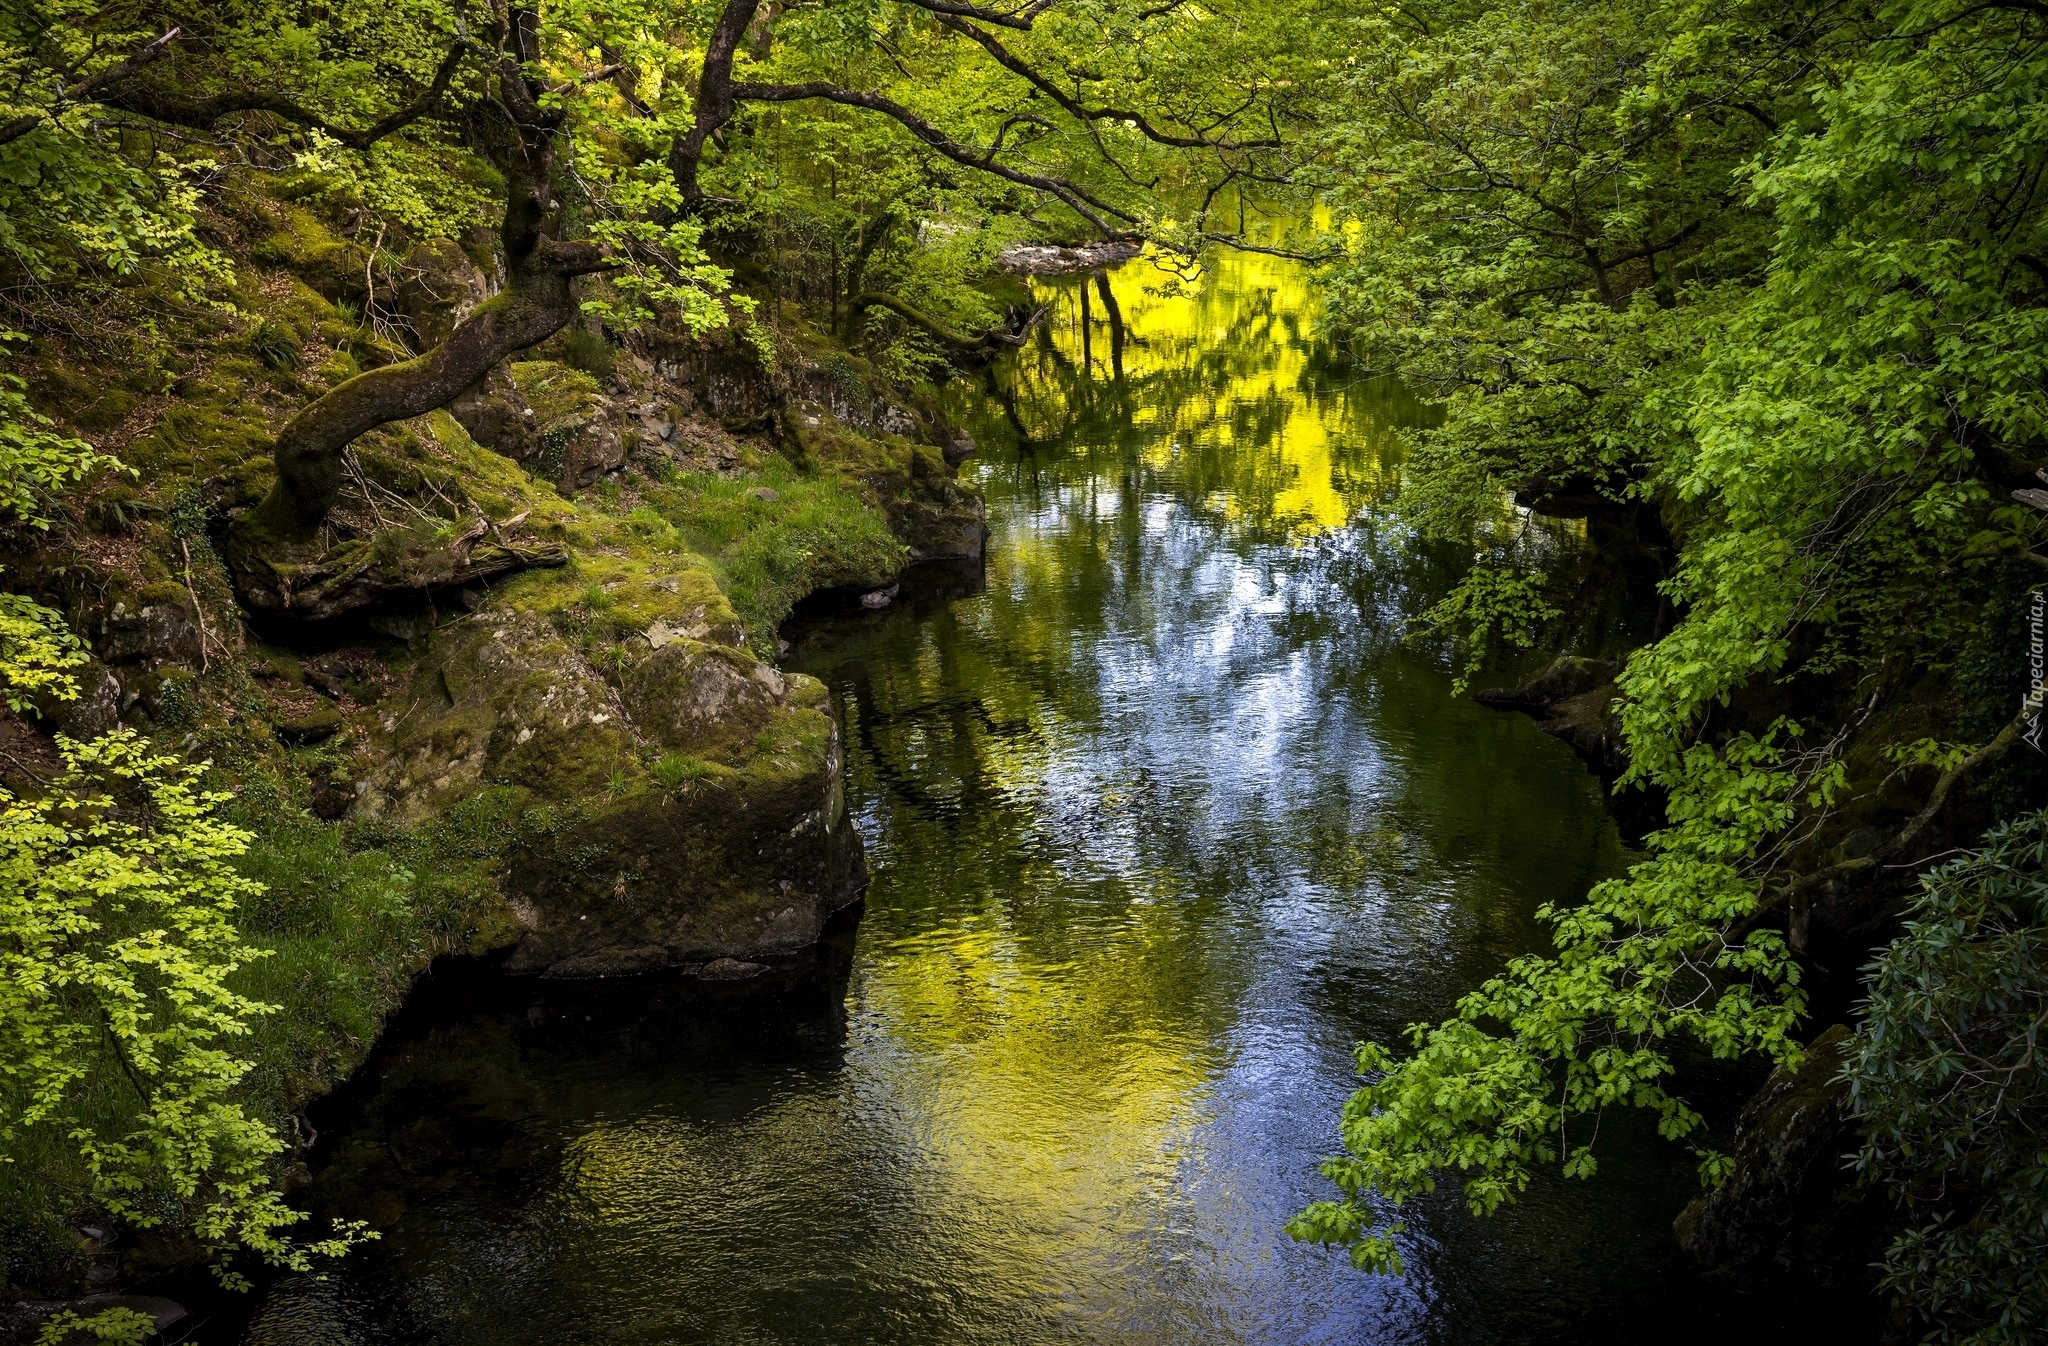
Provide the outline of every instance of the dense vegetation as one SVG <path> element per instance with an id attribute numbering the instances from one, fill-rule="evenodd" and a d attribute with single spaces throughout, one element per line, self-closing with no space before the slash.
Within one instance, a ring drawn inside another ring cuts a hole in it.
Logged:
<path id="1" fill-rule="evenodd" d="M 1392 6 L 1359 16 L 1342 113 L 1323 132 L 1348 248 L 1329 285 L 1360 352 L 1443 397 L 1447 420 L 1419 441 L 1407 501 L 1420 527 L 1477 544 L 1475 568 L 1436 617 L 1474 640 L 1532 644 L 1564 605 L 1502 500 L 1652 518 L 1671 538 L 1670 630 L 1631 657 L 1619 683 L 1628 786 L 1654 788 L 1670 801 L 1643 863 L 1553 918 L 1557 954 L 1518 961 L 1400 1055 L 1370 1044 L 1359 1055 L 1372 1080 L 1345 1111 L 1340 1201 L 1307 1211 L 1297 1232 L 1350 1245 L 1362 1266 L 1399 1265 L 1389 1208 L 1454 1174 L 1478 1210 L 1513 1199 L 1540 1163 L 1591 1175 L 1601 1114 L 1618 1107 L 1650 1109 L 1662 1134 L 1694 1145 L 1709 1185 L 1729 1169 L 1677 1074 L 1688 1054 L 1797 1062 L 1812 942 L 1831 926 L 1838 953 L 1927 866 L 1968 849 L 1985 821 L 2041 806 L 2039 764 L 2013 755 L 2031 720 L 2016 603 L 2040 567 L 2041 515 L 2014 499 L 2044 462 L 2043 94 L 2048 16 L 2033 4 L 1708 5 L 1623 3 Z M 1919 919 L 1879 965 L 1852 1075 L 1872 1131 L 1864 1166 L 1948 1164 L 1997 1178 L 1984 1185 L 1897 1182 L 1914 1230 L 1892 1247 L 1886 1279 L 1958 1340 L 2029 1340 L 2048 1312 L 2036 1271 L 2048 1249 L 2048 1189 L 2005 1165 L 2037 1162 L 2043 1137 L 2001 1104 L 1941 1132 L 1955 1082 L 2004 1060 L 2017 1097 L 2038 1086 L 2038 911 L 1989 894 L 2039 866 L 2015 840 L 1931 878 Z M 1975 1045 L 1907 1029 L 1935 1015 Z"/>
<path id="2" fill-rule="evenodd" d="M 1401 503 L 1418 530 L 1473 547 L 1469 576 L 1431 617 L 1472 653 L 1581 639 L 1530 509 L 1626 518 L 1658 539 L 1668 619 L 1619 679 L 1625 786 L 1669 801 L 1640 865 L 1555 918 L 1557 953 L 1516 962 L 1400 1053 L 1369 1043 L 1331 1176 L 1343 1191 L 1294 1226 L 1380 1270 L 1400 1265 L 1394 1207 L 1452 1177 L 1480 1210 L 1514 1199 L 1540 1164 L 1589 1177 L 1602 1112 L 1641 1107 L 1719 1183 L 1732 1165 L 1679 1075 L 1698 1056 L 1796 1064 L 1816 946 L 1877 961 L 1849 1079 L 1868 1139 L 1859 1164 L 1898 1192 L 1904 1222 L 1885 1279 L 1957 1339 L 2022 1341 L 2048 1316 L 2048 1190 L 2039 1158 L 2041 805 L 2022 645 L 2046 524 L 2024 496 L 2048 461 L 2048 256 L 2040 198 L 2048 12 L 2034 3 L 1704 4 L 1683 0 L 1026 4 L 907 0 L 684 6 L 654 0 L 416 1 L 374 8 L 29 1 L 0 13 L 0 343 L 162 374 L 127 405 L 205 380 L 167 353 L 201 330 L 275 376 L 277 424 L 213 430 L 145 458 L 140 506 L 86 416 L 0 372 L 0 499 L 20 542 L 146 507 L 186 563 L 216 546 L 239 584 L 322 535 L 363 436 L 436 410 L 539 343 L 597 372 L 636 328 L 718 333 L 770 364 L 800 330 L 848 379 L 937 380 L 1015 344 L 1032 315 L 991 263 L 1012 242 L 1126 239 L 1191 272 L 1207 247 L 1276 247 L 1275 218 L 1322 219 L 1284 246 L 1314 259 L 1353 359 L 1441 402 L 1442 424 L 1417 436 Z M 234 864 L 250 838 L 187 769 L 126 737 L 71 745 L 40 795 L 8 802 L 0 908 L 0 1136 L 106 1213 L 193 1230 L 206 1249 L 297 1257 L 271 1176 L 285 1143 L 250 1091 L 242 1042 L 272 1007 L 236 980 L 262 954 L 236 926 L 264 908 L 259 885 L 333 888 L 375 925 L 414 877 L 395 842 L 373 876 L 310 830 Z M 800 544 L 745 524 L 753 493 L 717 476 L 676 483 L 623 526 L 709 556 L 759 639 L 815 576 L 805 557 L 834 548 L 872 568 L 894 554 L 834 484 L 775 465 Z M 331 358 L 317 378 L 293 372 L 317 341 L 264 305 L 236 225 L 279 208 L 295 266 L 361 269 L 360 300 L 306 306 Z M 17 714 L 62 701 L 81 656 L 63 616 L 32 593 L 0 597 L 0 671 Z M 488 261 L 498 292 L 441 330 L 380 307 L 444 240 Z M 1958 1100 L 2000 1072 L 2014 1084 L 1981 1106 Z"/>

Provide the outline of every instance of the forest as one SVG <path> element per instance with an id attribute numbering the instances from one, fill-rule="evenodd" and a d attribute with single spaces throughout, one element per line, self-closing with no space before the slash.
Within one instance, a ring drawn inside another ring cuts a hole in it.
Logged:
<path id="1" fill-rule="evenodd" d="M 1311 603 L 1329 660 L 1371 671 L 1419 659 L 1444 722 L 1576 749 L 1620 849 L 1521 902 L 1539 937 L 1503 943 L 1443 996 L 1328 1042 L 1356 1071 L 1271 1103 L 1320 1139 L 1252 1235 L 1348 1286 L 1458 1275 L 1436 1232 L 1684 1169 L 1656 1246 L 1707 1302 L 1853 1305 L 1839 1341 L 2026 1343 L 2048 1327 L 2048 768 L 2039 721 L 2048 674 L 2048 5 L 2029 0 L 1330 0 L 392 0 L 5 0 L 0 5 L 0 1228 L 0 1336 L 36 1342 L 234 1339 L 236 1312 L 174 1335 L 201 1282 L 228 1302 L 394 1252 L 375 1204 L 329 1197 L 341 1104 L 403 1074 L 387 1027 L 450 966 L 538 986 L 799 981 L 867 899 L 859 941 L 879 940 L 918 861 L 891 817 L 941 817 L 1039 799 L 1035 833 L 972 832 L 934 889 L 994 890 L 998 851 L 1050 855 L 1071 809 L 1167 809 L 1137 784 L 1058 784 L 1061 745 L 1101 735 L 1165 636 L 1107 643 L 1085 692 L 1071 652 L 1120 601 L 1077 580 L 1123 544 L 1093 541 L 1060 563 L 1015 518 L 1082 509 L 1062 454 L 1159 434 L 1089 480 L 1212 521 L 1224 557 L 1249 476 L 1300 451 L 1276 399 L 1387 398 L 1384 474 L 1339 451 L 1264 492 L 1337 491 L 1344 504 L 1260 564 L 1299 566 L 1350 527 L 1395 550 L 1370 581 L 1401 596 Z M 1035 643 L 946 706 L 945 731 L 985 745 L 970 770 L 932 727 L 892 748 L 881 665 L 837 683 L 806 655 L 805 617 L 906 622 L 923 573 L 1000 565 L 1067 596 L 1017 624 Z M 1228 276 L 1268 276 L 1256 340 L 1230 327 L 1228 378 L 1270 389 L 1224 406 L 1223 323 L 1202 326 Z M 1332 825 L 1400 905 L 1397 852 L 1434 832 L 1355 816 Z M 1331 695 L 1275 715 L 1335 757 Z M 1195 938 L 1166 924 L 1118 954 L 1130 971 Z M 1118 1206 L 1176 1228 L 1177 1177 Z M 1061 968 L 1081 957 L 1022 913 L 1012 936 Z M 981 1340 L 846 1326 L 807 1340 Z M 1145 1340 L 1303 1340 L 1276 1329 L 1204 1337 L 1182 1323 Z M 1231 823 L 1215 802 L 1177 843 L 1193 854 Z M 720 1340 L 705 1324 L 596 1339 Z M 1015 903 L 1064 861 L 1018 862 Z"/>

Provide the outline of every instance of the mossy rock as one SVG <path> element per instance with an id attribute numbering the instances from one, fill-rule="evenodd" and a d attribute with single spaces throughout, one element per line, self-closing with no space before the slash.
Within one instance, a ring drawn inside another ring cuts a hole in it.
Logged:
<path id="1" fill-rule="evenodd" d="M 732 764 L 741 763 L 753 750 L 754 741 L 780 709 L 788 692 L 783 675 L 736 649 L 685 638 L 667 637 L 665 626 L 653 637 L 663 642 L 630 668 L 621 681 L 625 705 L 644 736 L 658 747 Z"/>
<path id="2" fill-rule="evenodd" d="M 433 648 L 406 671 L 406 682 L 368 718 L 371 759 L 355 771 L 366 786 L 359 807 L 365 815 L 417 823 L 488 783 L 520 787 L 538 802 L 562 803 L 605 792 L 616 774 L 638 772 L 638 748 L 612 690 L 583 655 L 548 623 L 528 613 L 502 608 L 483 611 L 435 634 Z"/>
<path id="3" fill-rule="evenodd" d="M 251 249 L 255 261 L 284 267 L 329 301 L 343 300 L 359 306 L 368 295 L 370 256 L 365 249 L 340 238 L 327 229 L 310 210 L 295 205 L 284 208 L 281 228 Z"/>
<path id="4" fill-rule="evenodd" d="M 845 814 L 836 727 L 810 687 L 793 686 L 755 738 L 755 751 L 739 768 L 713 771 L 673 790 L 649 789 L 564 814 L 545 815 L 515 843 L 504 879 L 508 903 L 527 930 L 508 962 L 509 970 L 567 977 L 793 954 L 814 945 L 834 912 L 857 899 L 866 881 L 859 836 Z"/>
<path id="5" fill-rule="evenodd" d="M 273 728 L 281 741 L 291 746 L 302 746 L 322 741 L 333 736 L 342 727 L 343 717 L 339 709 L 331 703 L 324 702 L 307 711 L 273 720 Z"/>
<path id="6" fill-rule="evenodd" d="M 985 504 L 977 490 L 958 481 L 955 468 L 940 447 L 895 435 L 858 433 L 833 417 L 824 407 L 799 406 L 787 429 L 799 459 L 814 471 L 835 474 L 858 482 L 870 491 L 895 533 L 910 550 L 911 561 L 975 560 L 983 556 L 987 535 Z"/>
<path id="7" fill-rule="evenodd" d="M 642 637 L 619 647 L 626 662 L 620 692 L 554 623 L 504 594 L 497 604 L 435 634 L 432 647 L 405 670 L 405 684 L 366 717 L 367 744 L 349 770 L 359 782 L 358 815 L 414 824 L 483 789 L 512 788 L 529 803 L 528 820 L 511 847 L 503 888 L 522 930 L 512 970 L 570 975 L 792 951 L 813 943 L 830 914 L 859 893 L 859 841 L 844 818 L 838 737 L 822 687 L 810 679 L 786 678 L 733 648 L 677 637 L 656 648 Z M 688 752 L 695 768 L 665 781 L 647 768 Z"/>

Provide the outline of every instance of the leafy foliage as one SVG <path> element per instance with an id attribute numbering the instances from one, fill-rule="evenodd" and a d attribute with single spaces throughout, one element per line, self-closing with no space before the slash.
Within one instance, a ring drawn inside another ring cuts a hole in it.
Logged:
<path id="1" fill-rule="evenodd" d="M 103 1310 L 83 1318 L 73 1310 L 64 1310 L 46 1320 L 38 1335 L 38 1346 L 61 1346 L 76 1339 L 79 1334 L 92 1341 L 114 1343 L 118 1346 L 138 1346 L 155 1332 L 155 1319 L 132 1308 L 115 1307 Z"/>
<path id="2" fill-rule="evenodd" d="M 2048 283 L 2039 261 L 2047 219 L 2037 201 L 2048 27 L 2031 7 L 1897 2 L 1868 10 L 1625 0 L 1585 8 L 1536 3 L 1366 7 L 1356 79 L 1325 140 L 1355 181 L 1336 194 L 1352 219 L 1329 285 L 1361 354 L 1436 391 L 1448 414 L 1419 440 L 1407 506 L 1431 532 L 1470 538 L 1512 498 L 1525 507 L 1553 493 L 1656 505 L 1679 539 L 1677 567 L 1665 586 L 1681 620 L 1631 659 L 1619 683 L 1630 780 L 1667 791 L 1670 825 L 1648 839 L 1648 859 L 1554 921 L 1556 953 L 1515 962 L 1441 1024 L 1412 1030 L 1413 1054 L 1361 1049 L 1367 1080 L 1344 1114 L 1345 1153 L 1327 1166 L 1343 1195 L 1298 1217 L 1294 1233 L 1350 1246 L 1362 1266 L 1398 1266 L 1389 1209 L 1455 1174 L 1478 1210 L 1513 1197 L 1539 1162 L 1590 1175 L 1590 1137 L 1607 1107 L 1648 1108 L 1667 1137 L 1697 1137 L 1700 1119 L 1677 1091 L 1674 1045 L 1687 1039 L 1716 1056 L 1795 1061 L 1801 966 L 1784 928 L 1808 837 L 1844 796 L 1851 752 L 1874 711 L 1947 674 L 2000 558 L 2024 554 L 2041 532 L 2034 514 L 2000 503 L 2048 458 Z M 1482 570 L 1435 618 L 1482 636 L 1541 623 L 1540 586 L 1510 594 Z M 1908 1276 L 1895 1261 L 1892 1284 L 1960 1323 L 1971 1312 L 1933 1270 Z M 1879 978 L 1871 1021 L 1903 1013 L 1903 981 Z M 1996 1247 L 1942 1244 L 1995 1280 Z M 1797 689 L 1810 733 L 1769 711 Z M 1977 750 L 1936 748 L 1934 765 L 1957 773 Z M 1702 1178 L 1724 1176 L 1728 1160 L 1701 1148 Z M 1516 600 L 1521 624 L 1483 594 Z M 1888 1034 L 1872 1059 L 1906 1049 Z"/>
<path id="3" fill-rule="evenodd" d="M 1996 1346 L 2037 1340 L 2048 1315 L 2048 1078 L 2040 1050 L 2048 1018 L 2048 815 L 2032 814 L 1993 830 L 1980 853 L 1929 874 L 1911 910 L 1906 933 L 1871 966 L 1867 1017 L 1851 1041 L 1844 1072 L 1866 1136 L 1855 1160 L 1860 1170 L 1884 1181 L 1902 1205 L 1920 1219 L 1888 1249 L 1884 1282 L 1937 1324 L 1936 1340 Z"/>
<path id="4" fill-rule="evenodd" d="M 201 767 L 181 766 L 123 730 L 86 745 L 60 738 L 66 768 L 42 798 L 0 800 L 0 1042 L 0 1135 L 11 1143 L 37 1130 L 64 1135 L 82 1163 L 95 1200 L 116 1216 L 144 1229 L 176 1219 L 217 1251 L 242 1246 L 279 1260 L 303 1264 L 307 1250 L 290 1248 L 278 1231 L 298 1220 L 272 1184 L 269 1162 L 284 1143 L 231 1096 L 250 1063 L 232 1050 L 255 1016 L 273 1011 L 231 988 L 236 972 L 263 952 L 247 944 L 234 926 L 235 911 L 259 889 L 233 867 L 249 835 L 214 816 L 227 795 L 198 788 Z"/>

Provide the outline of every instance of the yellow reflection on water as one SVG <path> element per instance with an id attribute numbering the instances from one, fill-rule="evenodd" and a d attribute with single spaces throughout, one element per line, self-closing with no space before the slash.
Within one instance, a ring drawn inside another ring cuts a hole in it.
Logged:
<path id="1" fill-rule="evenodd" d="M 1219 253 L 1189 282 L 1143 257 L 1098 277 L 1037 282 L 1038 298 L 1053 309 L 1034 346 L 993 378 L 1025 443 L 1123 449 L 1155 472 L 1179 477 L 1188 503 L 1236 524 L 1301 540 L 1343 527 L 1393 483 L 1398 452 L 1394 423 L 1417 416 L 1419 407 L 1390 387 L 1332 377 L 1320 305 L 1301 262 L 1261 254 Z"/>

